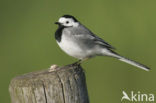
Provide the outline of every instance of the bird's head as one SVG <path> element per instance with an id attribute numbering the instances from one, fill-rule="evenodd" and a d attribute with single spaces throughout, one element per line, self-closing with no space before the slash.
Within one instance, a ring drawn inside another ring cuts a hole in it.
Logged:
<path id="1" fill-rule="evenodd" d="M 77 27 L 79 24 L 78 20 L 73 16 L 69 15 L 63 15 L 63 16 L 59 18 L 58 22 L 56 22 L 54 23 L 60 25 L 58 26 L 71 27 Z"/>

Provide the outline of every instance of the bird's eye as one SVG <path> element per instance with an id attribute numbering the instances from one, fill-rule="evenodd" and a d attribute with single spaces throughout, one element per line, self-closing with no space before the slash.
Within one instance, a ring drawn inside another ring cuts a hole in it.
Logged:
<path id="1" fill-rule="evenodd" d="M 68 22 L 70 21 L 66 21 L 66 24 L 70 23 Z"/>

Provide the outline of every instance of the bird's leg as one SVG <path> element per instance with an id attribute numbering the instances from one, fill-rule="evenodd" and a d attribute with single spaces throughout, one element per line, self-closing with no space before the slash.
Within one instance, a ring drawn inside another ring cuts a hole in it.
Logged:
<path id="1" fill-rule="evenodd" d="M 81 60 L 77 60 L 79 61 L 74 62 L 72 65 L 80 65 Z"/>
<path id="2" fill-rule="evenodd" d="M 88 60 L 90 58 L 89 57 L 82 59 L 80 62 L 80 64 L 83 62 Z"/>
<path id="3" fill-rule="evenodd" d="M 83 62 L 88 60 L 89 58 L 88 56 L 87 58 L 81 59 L 76 62 L 75 62 L 71 65 L 79 65 Z"/>

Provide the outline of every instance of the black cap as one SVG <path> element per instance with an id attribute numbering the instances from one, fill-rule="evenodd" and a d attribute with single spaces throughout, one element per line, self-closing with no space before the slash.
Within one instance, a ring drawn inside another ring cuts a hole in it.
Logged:
<path id="1" fill-rule="evenodd" d="M 63 15 L 62 17 L 68 18 L 72 18 L 75 22 L 79 22 L 78 21 L 74 16 L 70 15 Z"/>

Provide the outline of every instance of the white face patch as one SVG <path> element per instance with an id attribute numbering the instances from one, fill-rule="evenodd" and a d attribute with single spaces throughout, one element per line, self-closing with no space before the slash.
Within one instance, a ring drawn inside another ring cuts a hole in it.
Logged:
<path id="1" fill-rule="evenodd" d="M 75 22 L 72 18 L 69 18 L 61 17 L 58 22 L 65 26 L 70 26 L 77 27 L 79 24 L 79 22 Z"/>

